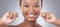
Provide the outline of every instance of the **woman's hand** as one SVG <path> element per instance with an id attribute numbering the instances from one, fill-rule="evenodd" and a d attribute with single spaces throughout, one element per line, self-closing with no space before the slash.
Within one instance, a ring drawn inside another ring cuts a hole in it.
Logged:
<path id="1" fill-rule="evenodd" d="M 43 12 L 41 16 L 42 16 L 45 21 L 49 23 L 52 23 L 56 21 L 56 17 L 50 12 Z"/>
<path id="2" fill-rule="evenodd" d="M 1 19 L 2 22 L 4 22 L 4 24 L 12 23 L 18 16 L 18 14 L 16 12 L 12 13 L 6 12 L 8 13 L 5 13 L 3 17 Z"/>

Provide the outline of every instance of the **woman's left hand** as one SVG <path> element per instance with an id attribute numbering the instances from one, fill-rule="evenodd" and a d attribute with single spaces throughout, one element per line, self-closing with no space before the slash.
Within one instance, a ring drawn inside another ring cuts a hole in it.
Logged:
<path id="1" fill-rule="evenodd" d="M 56 17 L 50 12 L 43 12 L 41 15 L 46 22 L 51 23 L 55 22 L 56 21 Z"/>

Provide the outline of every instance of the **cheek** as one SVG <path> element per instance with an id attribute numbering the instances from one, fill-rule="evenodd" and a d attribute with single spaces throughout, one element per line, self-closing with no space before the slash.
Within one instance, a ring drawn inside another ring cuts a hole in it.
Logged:
<path id="1" fill-rule="evenodd" d="M 37 15 L 40 15 L 41 9 L 42 8 L 35 8 L 35 10 L 37 13 Z"/>
<path id="2" fill-rule="evenodd" d="M 37 15 L 39 15 L 40 14 L 40 10 L 36 10 Z"/>
<path id="3" fill-rule="evenodd" d="M 41 11 L 41 9 L 39 8 L 34 9 L 36 10 L 36 12 L 40 13 Z"/>
<path id="4" fill-rule="evenodd" d="M 26 7 L 25 9 L 24 7 L 22 11 L 24 16 L 26 15 L 28 11 L 27 11 Z"/>

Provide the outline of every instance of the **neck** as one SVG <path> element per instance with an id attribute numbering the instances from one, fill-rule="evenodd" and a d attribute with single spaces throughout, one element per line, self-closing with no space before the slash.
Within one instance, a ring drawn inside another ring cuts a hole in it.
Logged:
<path id="1" fill-rule="evenodd" d="M 36 21 L 32 21 L 24 20 L 24 22 L 25 26 L 30 27 L 36 27 Z"/>

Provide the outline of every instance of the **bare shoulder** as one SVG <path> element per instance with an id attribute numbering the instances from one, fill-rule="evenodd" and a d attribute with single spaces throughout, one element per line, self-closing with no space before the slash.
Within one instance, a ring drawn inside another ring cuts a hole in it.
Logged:
<path id="1" fill-rule="evenodd" d="M 37 24 L 37 27 L 43 27 L 39 24 Z"/>
<path id="2" fill-rule="evenodd" d="M 0 25 L 0 27 L 15 27 L 17 26 L 9 25 Z"/>
<path id="3" fill-rule="evenodd" d="M 24 24 L 22 23 L 18 25 L 16 26 L 18 27 L 24 27 Z"/>
<path id="4" fill-rule="evenodd" d="M 26 26 L 22 23 L 18 25 L 16 26 L 18 27 L 24 27 Z M 37 24 L 36 27 L 43 27 L 39 24 Z"/>

